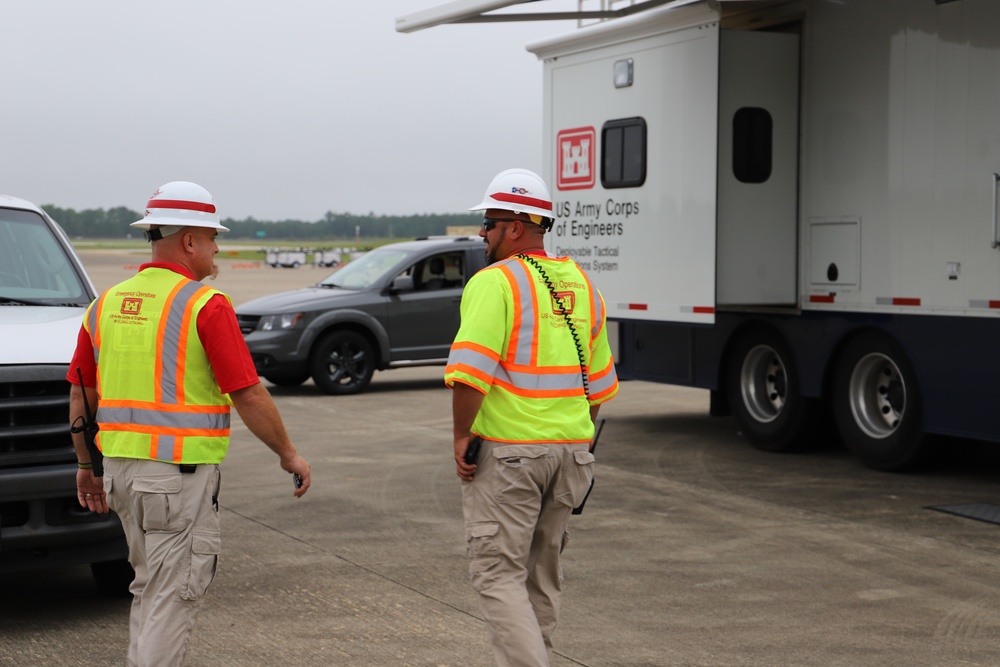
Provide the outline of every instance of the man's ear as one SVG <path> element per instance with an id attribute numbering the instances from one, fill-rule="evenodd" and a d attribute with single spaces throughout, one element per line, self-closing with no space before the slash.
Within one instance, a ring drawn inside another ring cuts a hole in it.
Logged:
<path id="1" fill-rule="evenodd" d="M 515 218 L 510 230 L 510 234 L 511 238 L 515 239 L 519 239 L 525 232 L 524 225 L 525 225 L 524 221 Z"/>

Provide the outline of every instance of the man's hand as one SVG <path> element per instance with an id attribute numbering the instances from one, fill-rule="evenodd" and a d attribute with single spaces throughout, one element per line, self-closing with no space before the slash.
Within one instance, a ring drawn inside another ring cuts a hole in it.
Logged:
<path id="1" fill-rule="evenodd" d="M 476 464 L 470 465 L 465 463 L 464 458 L 471 436 L 471 429 L 485 396 L 479 390 L 461 382 L 455 382 L 453 388 L 453 421 L 454 455 L 457 466 L 457 474 L 463 481 L 471 481 L 477 469 Z"/>
<path id="2" fill-rule="evenodd" d="M 78 501 L 81 506 L 99 514 L 108 513 L 109 511 L 103 486 L 103 478 L 99 477 L 95 478 L 91 469 L 78 469 L 77 476 Z"/>
<path id="3" fill-rule="evenodd" d="M 466 464 L 464 460 L 465 454 L 472 436 L 467 435 L 463 437 L 456 437 L 454 440 L 454 453 L 457 466 L 457 474 L 463 481 L 472 481 L 478 465 L 472 464 Z"/>
<path id="4" fill-rule="evenodd" d="M 301 478 L 302 482 L 301 486 L 295 489 L 293 495 L 296 497 L 302 497 L 307 491 L 311 484 L 311 467 L 309 463 L 296 453 L 293 457 L 287 460 L 283 458 L 281 460 L 281 468 L 290 473 L 296 474 Z"/>

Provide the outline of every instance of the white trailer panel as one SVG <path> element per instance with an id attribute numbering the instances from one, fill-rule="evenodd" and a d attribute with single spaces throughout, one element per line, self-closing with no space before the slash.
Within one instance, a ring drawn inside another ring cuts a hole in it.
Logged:
<path id="1" fill-rule="evenodd" d="M 573 257 L 586 269 L 603 294 L 611 317 L 711 324 L 715 312 L 716 120 L 718 101 L 718 16 L 703 6 L 663 13 L 642 15 L 632 20 L 580 31 L 568 41 L 529 47 L 545 60 L 546 135 L 555 139 L 547 144 L 544 160 L 554 192 L 556 224 L 546 243 L 549 251 Z M 657 109 L 657 123 L 648 126 L 645 181 L 650 187 L 602 188 L 603 165 L 598 150 L 607 122 L 634 118 L 645 109 Z M 631 60 L 634 79 L 630 86 L 614 88 L 615 62 Z M 599 40 L 602 46 L 591 48 L 589 39 Z"/>
<path id="2" fill-rule="evenodd" d="M 1000 87 L 995 84 L 1000 67 L 1000 3 L 970 0 L 942 4 L 904 0 L 882 0 L 876 3 L 810 3 L 804 43 L 802 181 L 803 257 L 816 259 L 828 255 L 827 249 L 813 245 L 827 236 L 814 233 L 813 221 L 849 218 L 858 221 L 860 270 L 856 285 L 832 288 L 815 280 L 823 266 L 803 265 L 803 307 L 809 309 L 999 317 L 1000 310 L 980 307 L 1000 299 L 1000 253 L 991 247 L 995 217 L 993 173 L 1000 170 Z"/>

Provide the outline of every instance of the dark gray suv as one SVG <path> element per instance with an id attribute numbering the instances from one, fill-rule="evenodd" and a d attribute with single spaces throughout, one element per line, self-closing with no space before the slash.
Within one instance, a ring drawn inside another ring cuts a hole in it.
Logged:
<path id="1" fill-rule="evenodd" d="M 247 302 L 235 310 L 258 373 L 272 383 L 284 386 L 297 385 L 312 377 L 317 387 L 329 394 L 354 394 L 367 387 L 375 371 L 402 366 L 444 365 L 460 321 L 459 306 L 464 285 L 471 276 L 485 265 L 484 244 L 480 237 L 433 237 L 383 246 L 354 259 L 313 287 L 277 294 Z"/>

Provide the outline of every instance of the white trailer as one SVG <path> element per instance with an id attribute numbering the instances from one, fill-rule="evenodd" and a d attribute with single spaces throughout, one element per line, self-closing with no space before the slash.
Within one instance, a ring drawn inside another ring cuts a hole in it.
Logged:
<path id="1" fill-rule="evenodd" d="M 895 470 L 917 460 L 926 433 L 1000 441 L 1000 411 L 995 406 L 1000 374 L 1000 265 L 997 200 L 1000 165 L 1000 3 L 995 0 L 788 0 L 784 1 L 670 2 L 527 46 L 544 62 L 544 172 L 555 193 L 557 219 L 547 247 L 588 267 L 618 327 L 617 366 L 622 377 L 710 389 L 712 414 L 734 413 L 749 441 L 766 450 L 789 450 L 830 413 L 844 442 L 867 466 Z"/>
<path id="2" fill-rule="evenodd" d="M 283 250 L 278 252 L 277 257 L 277 261 L 278 265 L 284 268 L 297 268 L 302 265 L 306 264 L 306 252 L 300 248 L 293 250 Z"/>

